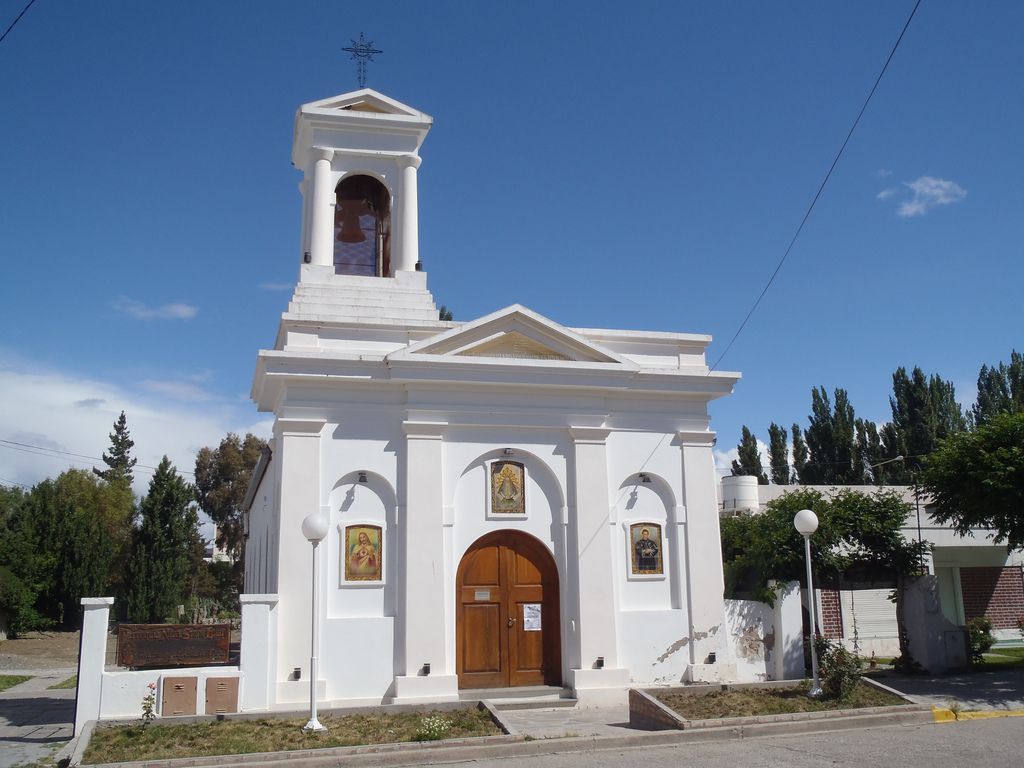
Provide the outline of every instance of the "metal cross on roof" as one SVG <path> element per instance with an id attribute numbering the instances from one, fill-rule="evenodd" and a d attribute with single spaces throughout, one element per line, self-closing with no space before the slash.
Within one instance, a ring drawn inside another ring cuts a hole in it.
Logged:
<path id="1" fill-rule="evenodd" d="M 373 41 L 366 41 L 361 31 L 358 41 L 352 40 L 352 46 L 343 48 L 343 51 L 351 53 L 351 58 L 357 61 L 357 77 L 360 89 L 365 87 L 366 79 L 366 70 L 367 62 L 373 61 L 374 54 L 382 53 L 381 50 L 373 48 Z"/>

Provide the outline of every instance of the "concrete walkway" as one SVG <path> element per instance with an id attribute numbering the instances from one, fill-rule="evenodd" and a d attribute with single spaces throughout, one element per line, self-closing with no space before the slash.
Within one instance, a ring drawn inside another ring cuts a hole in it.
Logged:
<path id="1" fill-rule="evenodd" d="M 643 732 L 629 728 L 629 706 L 584 709 L 569 707 L 541 708 L 514 710 L 504 710 L 499 713 L 502 721 L 521 734 L 537 739 L 596 736 L 619 736 Z"/>
<path id="2" fill-rule="evenodd" d="M 4 670 L 5 674 L 33 675 L 32 679 L 0 693 L 0 768 L 35 762 L 49 755 L 73 736 L 75 689 L 48 690 L 49 686 L 62 682 L 75 673 L 75 669 L 47 669 L 43 670 Z"/>
<path id="3" fill-rule="evenodd" d="M 1011 710 L 1024 709 L 1024 669 L 1016 668 L 937 677 L 922 675 L 903 675 L 892 672 L 872 674 L 872 678 L 905 694 L 918 703 L 925 703 L 941 707 L 949 707 L 952 701 L 963 710 Z"/>

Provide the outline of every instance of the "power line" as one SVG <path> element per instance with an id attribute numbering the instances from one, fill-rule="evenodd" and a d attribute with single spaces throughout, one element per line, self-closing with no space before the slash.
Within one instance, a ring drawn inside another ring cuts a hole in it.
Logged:
<path id="1" fill-rule="evenodd" d="M 4 483 L 10 486 L 18 486 L 22 488 L 29 489 L 30 487 L 28 485 L 0 477 L 0 482 Z"/>
<path id="2" fill-rule="evenodd" d="M 709 373 L 717 368 L 745 327 L 774 281 L 794 246 L 841 157 L 882 79 L 922 1 L 917 0 L 871 89 L 824 177 L 783 255 L 763 289 L 723 352 L 709 369 Z"/>
<path id="3" fill-rule="evenodd" d="M 21 451 L 33 455 L 44 456 L 52 458 L 59 458 L 63 455 L 98 462 L 103 462 L 102 458 L 45 447 L 7 440 L 0 439 L 0 447 Z M 134 468 L 156 471 L 157 467 L 137 463 Z M 194 472 L 175 468 L 179 474 L 186 474 L 194 476 Z M 59 454 L 59 457 L 52 454 Z"/>
<path id="4" fill-rule="evenodd" d="M 0 44 L 4 40 L 34 3 L 36 0 L 29 0 L 28 4 L 25 7 L 11 23 L 0 37 Z"/>

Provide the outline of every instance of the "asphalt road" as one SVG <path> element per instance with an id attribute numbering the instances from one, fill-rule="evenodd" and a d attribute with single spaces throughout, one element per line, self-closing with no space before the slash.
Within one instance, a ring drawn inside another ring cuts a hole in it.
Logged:
<path id="1" fill-rule="evenodd" d="M 504 758 L 474 761 L 475 768 L 561 768 L 641 766 L 645 768 L 679 768 L 684 765 L 699 768 L 796 768 L 828 766 L 859 766 L 885 768 L 1004 768 L 1024 765 L 1024 716 L 995 719 L 831 732 L 809 735 L 768 737 L 713 743 L 558 754 L 524 758 Z"/>

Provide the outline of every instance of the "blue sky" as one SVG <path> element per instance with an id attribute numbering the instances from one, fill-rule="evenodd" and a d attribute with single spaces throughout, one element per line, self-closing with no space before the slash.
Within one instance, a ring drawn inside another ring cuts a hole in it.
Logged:
<path id="1" fill-rule="evenodd" d="M 910 0 L 853 2 L 608 3 L 58 2 L 38 0 L 0 47 L 0 439 L 98 457 L 119 410 L 126 409 L 141 465 L 155 465 L 164 452 L 187 471 L 199 446 L 215 444 L 228 430 L 268 432 L 269 422 L 247 399 L 257 350 L 271 345 L 298 266 L 299 175 L 288 162 L 297 105 L 356 88 L 355 67 L 340 50 L 361 32 L 385 52 L 370 67 L 368 85 L 435 116 L 420 168 L 421 253 L 435 298 L 466 321 L 517 301 L 565 325 L 711 333 L 716 360 L 772 272 L 912 7 Z M 1024 4 L 925 0 L 868 111 L 776 283 L 720 367 L 744 373 L 734 395 L 711 405 L 723 461 L 745 423 L 765 440 L 769 421 L 806 423 L 811 386 L 846 387 L 859 416 L 883 422 L 894 368 L 917 365 L 954 381 L 960 400 L 970 403 L 979 365 L 1004 360 L 1021 344 L 1022 169 Z M 28 484 L 90 460 L 0 445 L 1 481 Z M 0 0 L 0 26 L 15 18 L 25 0 Z"/>

